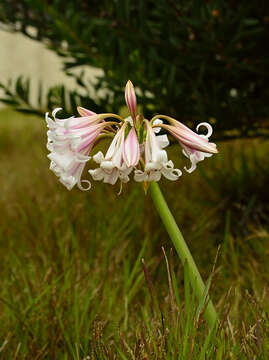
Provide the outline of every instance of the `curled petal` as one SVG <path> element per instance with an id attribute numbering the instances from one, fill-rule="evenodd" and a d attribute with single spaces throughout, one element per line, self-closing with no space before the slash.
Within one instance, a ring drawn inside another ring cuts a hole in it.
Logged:
<path id="1" fill-rule="evenodd" d="M 202 135 L 207 138 L 208 138 L 212 135 L 213 131 L 212 126 L 208 123 L 204 122 L 199 124 L 198 125 L 196 128 L 197 133 L 199 129 L 202 126 L 206 127 L 208 132 L 207 133 L 206 135 Z"/>
<path id="2" fill-rule="evenodd" d="M 100 151 L 94 155 L 93 158 L 94 161 L 99 164 L 104 160 L 104 156 L 102 152 Z"/>
<path id="3" fill-rule="evenodd" d="M 99 181 L 103 179 L 103 172 L 101 168 L 96 168 L 98 169 L 89 170 L 90 175 L 92 176 L 95 181 Z"/>
<path id="4" fill-rule="evenodd" d="M 138 182 L 148 181 L 147 180 L 147 174 L 144 172 L 140 170 L 135 170 L 134 175 L 134 180 Z"/>
<path id="5" fill-rule="evenodd" d="M 55 119 L 56 116 L 56 113 L 60 111 L 61 110 L 63 109 L 59 107 L 57 108 L 56 108 L 52 111 L 52 115 Z"/>
<path id="6" fill-rule="evenodd" d="M 49 112 L 46 112 L 45 114 L 45 118 L 47 125 L 47 127 L 51 129 L 55 129 L 56 128 L 56 124 L 55 121 L 52 120 L 49 116 Z"/>
<path id="7" fill-rule="evenodd" d="M 196 168 L 197 166 L 196 164 L 201 161 L 203 161 L 206 157 L 210 157 L 214 154 L 202 152 L 196 151 L 190 149 L 184 148 L 183 150 L 183 154 L 188 158 L 189 158 L 191 162 L 191 166 L 188 170 L 185 166 L 184 168 L 188 173 L 192 173 Z"/>
<path id="8" fill-rule="evenodd" d="M 185 146 L 194 150 L 211 153 L 218 153 L 218 151 L 215 144 L 208 141 L 208 138 L 205 137 L 197 134 L 182 124 L 181 125 L 183 126 L 174 126 L 163 124 L 162 127 L 168 130 L 179 142 L 182 146 Z"/>
<path id="9" fill-rule="evenodd" d="M 161 124 L 163 124 L 163 121 L 161 119 L 157 119 L 153 121 L 153 125 L 156 125 L 154 126 Z M 152 130 L 156 133 L 159 133 L 161 129 L 161 127 L 156 127 Z"/>
<path id="10" fill-rule="evenodd" d="M 163 176 L 164 176 L 168 179 L 172 181 L 176 181 L 182 174 L 181 170 L 177 169 L 174 169 L 174 165 L 172 161 L 171 160 L 164 164 L 162 171 Z"/>
<path id="11" fill-rule="evenodd" d="M 76 154 L 75 158 L 76 160 L 77 161 L 81 163 L 88 162 L 91 158 L 91 157 L 86 155 L 80 154 Z"/>
<path id="12" fill-rule="evenodd" d="M 90 190 L 91 186 L 91 184 L 89 180 L 81 180 L 81 181 L 77 183 L 78 188 L 83 191 L 87 191 Z M 85 184 L 89 185 L 86 187 L 84 187 L 81 185 L 82 183 Z"/>

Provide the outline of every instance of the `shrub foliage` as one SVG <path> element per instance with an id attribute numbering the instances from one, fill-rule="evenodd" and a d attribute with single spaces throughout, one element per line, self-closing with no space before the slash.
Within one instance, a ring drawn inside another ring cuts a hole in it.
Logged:
<path id="1" fill-rule="evenodd" d="M 141 90 L 139 100 L 146 116 L 164 112 L 190 124 L 200 121 L 209 121 L 214 123 L 219 138 L 247 137 L 266 134 L 267 121 L 269 109 L 268 101 L 269 61 L 268 63 L 269 7 L 268 2 L 261 0 L 258 5 L 254 0 L 243 2 L 232 0 L 225 1 L 215 0 L 208 1 L 196 0 L 181 1 L 171 0 L 140 0 L 136 1 L 122 0 L 93 0 L 89 1 L 41 0 L 2 0 L 0 6 L 0 19 L 7 29 L 21 32 L 35 40 L 42 42 L 64 59 L 64 71 L 71 75 L 72 69 L 82 65 L 89 65 L 103 69 L 104 73 L 99 77 L 94 85 L 95 90 L 104 89 L 106 95 L 99 96 L 93 101 L 88 98 L 90 82 L 82 73 L 76 78 L 82 92 L 72 91 L 60 87 L 49 90 L 46 103 L 42 107 L 50 108 L 68 98 L 69 112 L 73 111 L 78 103 L 96 110 L 117 111 L 122 104 L 122 88 L 129 77 Z M 3 100 L 22 110 L 40 111 L 41 105 L 31 106 L 21 98 L 28 89 L 26 82 L 18 94 L 18 87 L 11 84 L 2 84 L 6 94 Z"/>

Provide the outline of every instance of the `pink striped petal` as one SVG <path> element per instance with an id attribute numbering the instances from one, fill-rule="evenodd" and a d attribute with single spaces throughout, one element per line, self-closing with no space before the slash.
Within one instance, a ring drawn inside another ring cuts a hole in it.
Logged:
<path id="1" fill-rule="evenodd" d="M 184 124 L 178 123 L 180 124 L 179 126 L 163 125 L 161 126 L 166 129 L 182 144 L 194 150 L 196 150 L 209 153 L 218 153 L 218 151 L 215 144 L 213 143 L 208 142 L 207 138 L 202 136 L 195 133 L 190 129 L 183 125 Z"/>
<path id="2" fill-rule="evenodd" d="M 136 131 L 134 127 L 132 127 L 126 139 L 124 144 L 123 157 L 124 161 L 128 167 L 132 167 L 137 165 L 139 161 L 140 155 L 140 151 L 139 142 L 137 136 Z"/>
<path id="3" fill-rule="evenodd" d="M 89 110 L 85 108 L 79 106 L 78 108 L 77 106 L 77 110 L 80 115 L 84 117 L 85 116 L 91 116 L 96 114 L 96 113 Z"/>
<path id="4" fill-rule="evenodd" d="M 136 117 L 137 109 L 136 97 L 134 87 L 131 81 L 129 80 L 126 85 L 125 90 L 125 98 L 127 106 L 134 121 L 135 121 Z"/>

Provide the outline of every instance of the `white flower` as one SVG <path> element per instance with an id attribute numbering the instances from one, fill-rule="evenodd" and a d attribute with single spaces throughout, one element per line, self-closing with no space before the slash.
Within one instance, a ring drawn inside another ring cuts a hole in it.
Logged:
<path id="1" fill-rule="evenodd" d="M 153 121 L 153 125 L 156 125 L 154 126 L 158 125 L 163 124 L 163 121 L 161 119 L 157 119 Z M 159 133 L 161 131 L 161 127 L 154 127 L 153 129 L 154 133 Z M 169 141 L 168 144 L 169 146 Z"/>
<path id="2" fill-rule="evenodd" d="M 194 132 L 186 126 L 178 121 L 172 118 L 166 116 L 162 116 L 166 119 L 172 123 L 172 125 L 160 124 L 160 127 L 168 131 L 177 139 L 183 150 L 183 154 L 190 159 L 191 163 L 190 169 L 184 169 L 189 173 L 193 172 L 196 168 L 196 164 L 201 161 L 206 157 L 209 157 L 218 152 L 216 144 L 209 142 L 209 138 L 212 134 L 213 131 L 211 125 L 205 122 L 201 123 L 197 126 L 196 131 L 198 131 L 201 126 L 205 126 L 208 131 L 206 135 L 200 135 Z"/>
<path id="3" fill-rule="evenodd" d="M 185 166 L 184 168 L 188 173 L 192 173 L 196 168 L 196 164 L 201 161 L 203 161 L 206 157 L 210 157 L 214 154 L 196 150 L 190 147 L 184 146 L 182 143 L 181 145 L 183 149 L 182 151 L 185 156 L 190 159 L 191 163 L 191 166 L 188 170 Z M 208 131 L 206 135 L 198 135 L 201 137 L 207 140 L 207 142 L 209 141 L 209 137 L 211 136 L 213 131 L 211 125 L 207 123 L 203 122 L 205 123 L 201 123 L 197 126 L 196 131 L 198 131 L 201 125 L 206 127 Z M 215 143 L 210 143 L 211 145 L 216 147 Z"/>
<path id="4" fill-rule="evenodd" d="M 124 145 L 124 136 L 125 130 L 127 123 L 124 123 L 113 139 L 105 155 L 100 151 L 95 155 L 93 156 L 93 160 L 101 166 L 95 170 L 88 170 L 94 180 L 101 181 L 114 185 L 118 179 L 125 183 L 129 181 L 129 175 L 133 168 L 134 167 L 128 167 L 124 161 L 123 157 Z"/>
<path id="5" fill-rule="evenodd" d="M 135 170 L 134 179 L 139 182 L 144 181 L 148 182 L 153 181 L 159 181 L 162 175 L 168 179 L 174 181 L 178 179 L 182 174 L 182 173 L 179 169 L 175 169 L 172 160 L 168 161 L 167 153 L 163 148 L 169 144 L 168 139 L 166 135 L 156 136 L 149 122 L 146 119 L 145 121 L 147 128 L 147 132 L 145 146 L 145 166 L 144 171 L 140 170 Z"/>
<path id="6" fill-rule="evenodd" d="M 96 114 L 79 117 L 77 118 L 73 117 L 66 119 L 58 119 L 55 114 L 62 108 L 57 108 L 52 113 L 54 120 L 52 120 L 46 112 L 46 121 L 49 129 L 47 133 L 48 137 L 47 147 L 50 152 L 48 157 L 51 161 L 50 168 L 59 178 L 60 182 L 65 185 L 68 190 L 71 190 L 76 184 L 82 190 L 87 190 L 92 186 L 88 180 L 81 180 L 81 176 L 86 163 L 90 159 L 89 154 L 93 146 L 96 139 L 104 127 L 104 123 L 100 120 Z M 87 188 L 83 187 L 81 183 L 87 183 Z"/>

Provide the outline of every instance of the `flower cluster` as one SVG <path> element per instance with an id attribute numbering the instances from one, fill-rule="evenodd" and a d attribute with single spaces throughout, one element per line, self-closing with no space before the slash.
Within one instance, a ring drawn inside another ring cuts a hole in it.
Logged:
<path id="1" fill-rule="evenodd" d="M 218 152 L 215 144 L 208 141 L 213 131 L 209 123 L 202 123 L 197 126 L 197 132 L 201 126 L 207 128 L 207 134 L 203 135 L 196 133 L 178 121 L 166 115 L 157 115 L 149 121 L 137 113 L 136 96 L 132 82 L 128 80 L 125 90 L 125 98 L 130 114 L 129 118 L 124 119 L 118 115 L 109 113 L 97 114 L 82 107 L 78 107 L 79 116 L 62 119 L 57 118 L 56 114 L 61 108 L 55 109 L 52 113 L 53 120 L 46 112 L 46 121 L 49 129 L 47 133 L 48 137 L 47 149 L 51 152 L 47 157 L 51 160 L 50 168 L 59 178 L 60 182 L 70 191 L 76 184 L 81 190 L 90 190 L 91 184 L 89 180 L 80 180 L 86 164 L 91 158 L 91 154 L 95 146 L 101 139 L 113 138 L 105 154 L 101 150 L 92 156 L 93 161 L 99 166 L 88 171 L 93 180 L 106 182 L 113 185 L 119 180 L 124 183 L 128 182 L 133 171 L 135 181 L 144 182 L 159 181 L 162 175 L 167 179 L 175 181 L 182 175 L 181 170 L 174 168 L 173 162 L 169 160 L 165 148 L 170 144 L 166 134 L 160 134 L 161 130 L 168 131 L 181 145 L 183 153 L 191 161 L 191 167 L 185 170 L 190 173 L 195 170 L 197 163 Z"/>

